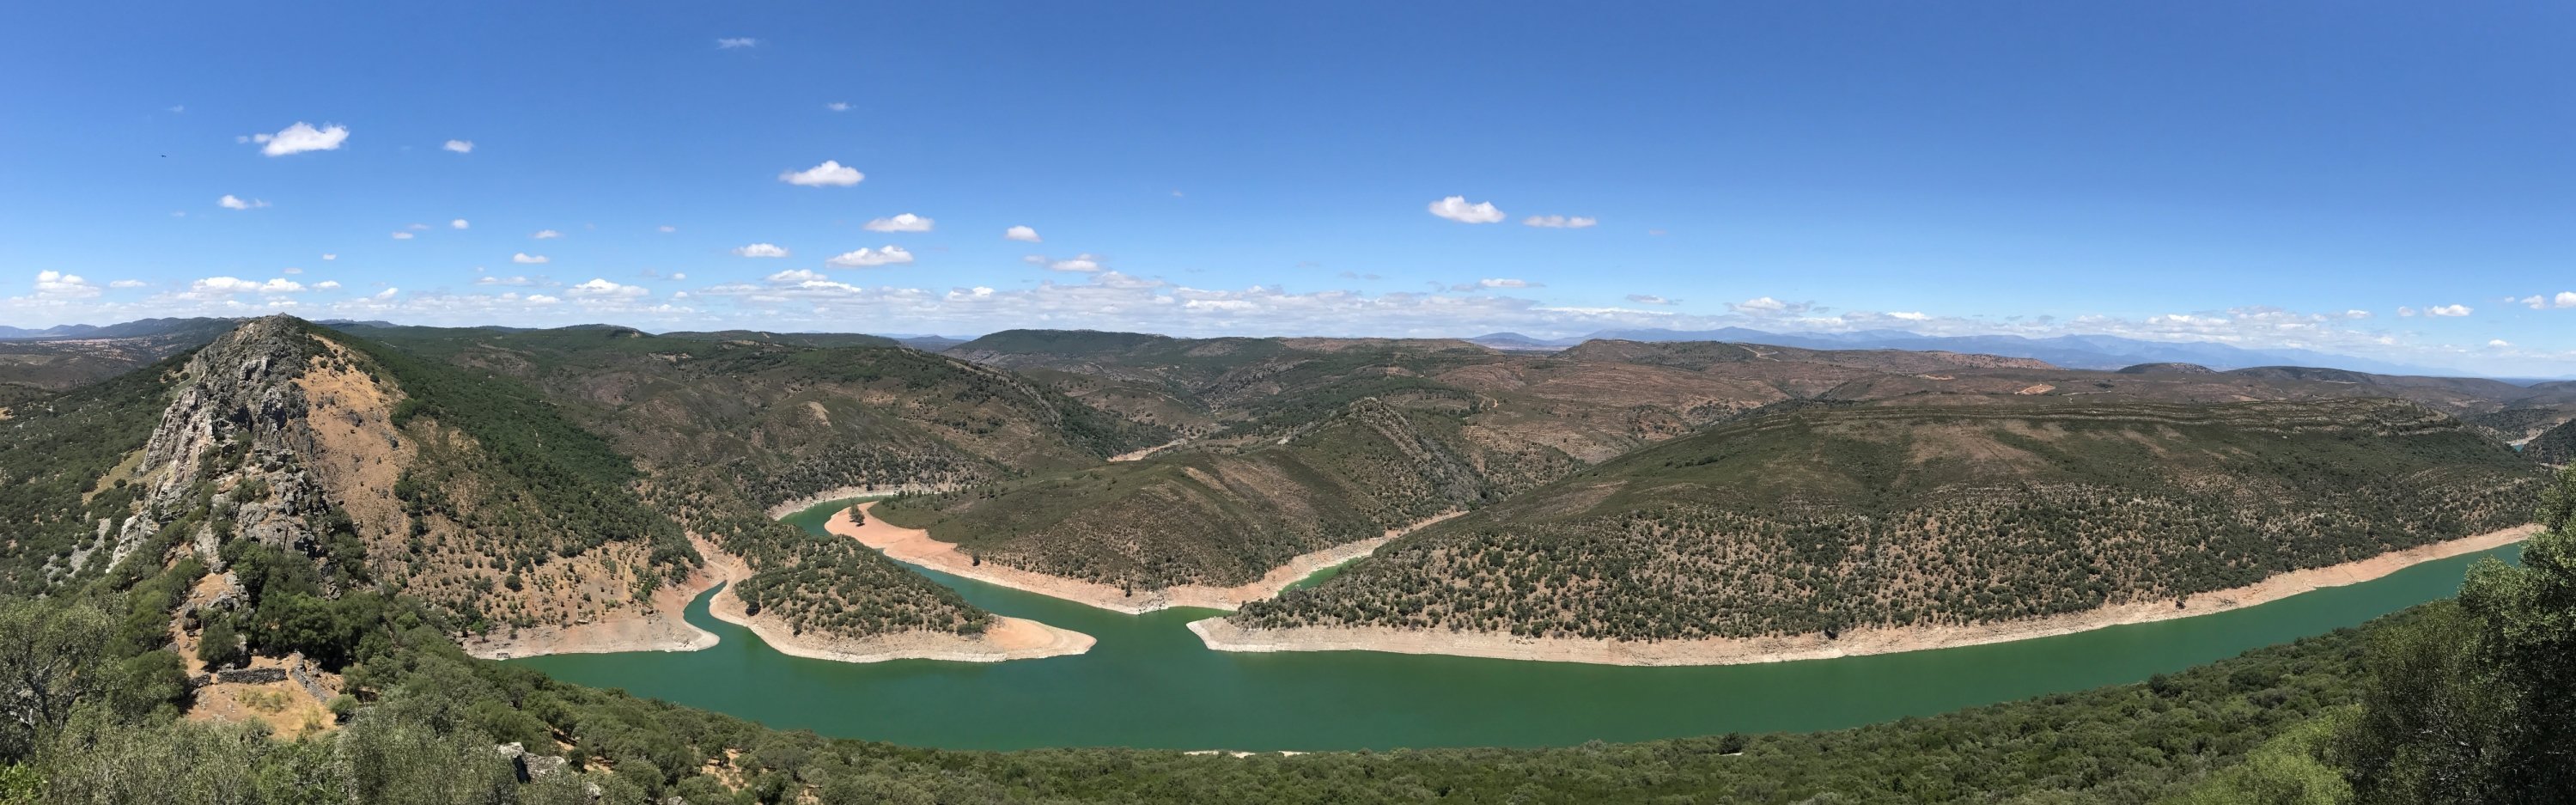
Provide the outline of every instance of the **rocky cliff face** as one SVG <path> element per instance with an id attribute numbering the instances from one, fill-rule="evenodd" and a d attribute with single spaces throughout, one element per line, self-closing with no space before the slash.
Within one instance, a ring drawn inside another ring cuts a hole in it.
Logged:
<path id="1" fill-rule="evenodd" d="M 183 384 L 147 444 L 138 474 L 148 485 L 139 511 L 118 526 L 114 559 L 120 561 L 168 526 L 185 521 L 194 524 L 192 533 L 180 535 L 199 557 L 219 568 L 221 542 L 237 536 L 280 547 L 312 551 L 316 532 L 309 520 L 330 508 L 323 492 L 304 467 L 302 457 L 314 446 L 314 436 L 306 420 L 306 397 L 295 383 L 321 345 L 292 318 L 272 317 L 251 321 L 208 344 L 185 365 Z"/>

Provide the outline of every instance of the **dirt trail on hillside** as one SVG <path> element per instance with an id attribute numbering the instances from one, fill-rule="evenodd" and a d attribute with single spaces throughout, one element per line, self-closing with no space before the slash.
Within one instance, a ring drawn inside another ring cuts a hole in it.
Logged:
<path id="1" fill-rule="evenodd" d="M 826 526 L 831 533 L 852 537 L 892 558 L 963 577 L 1128 614 L 1138 614 L 1176 607 L 1236 610 L 1247 602 L 1275 597 L 1288 586 L 1321 569 L 1369 555 L 1384 544 L 1408 532 L 1461 514 L 1455 511 L 1385 532 L 1384 536 L 1336 546 L 1297 557 L 1265 574 L 1260 580 L 1233 587 L 1213 587 L 1194 584 L 1128 593 L 1114 586 L 986 563 L 978 565 L 954 544 L 933 539 L 925 530 L 901 528 L 873 515 L 873 501 L 855 507 L 867 514 L 865 525 L 852 525 L 845 513 L 832 515 Z"/>
<path id="2" fill-rule="evenodd" d="M 2493 549 L 2527 539 L 2540 531 L 2535 524 L 2387 553 L 2359 561 L 2280 574 L 2248 586 L 2197 594 L 2177 608 L 2170 600 L 2133 603 L 2044 618 L 1978 625 L 1856 630 L 1831 641 L 1819 635 L 1769 638 L 1678 640 L 1652 642 L 1557 638 L 1526 638 L 1494 633 L 1467 633 L 1375 627 L 1298 627 L 1283 629 L 1244 628 L 1219 617 L 1187 624 L 1210 648 L 1222 651 L 1253 652 L 1354 650 L 1639 666 L 1723 665 L 1833 658 L 1968 646 L 2062 635 L 2112 626 L 2168 620 L 2244 608 L 2319 589 L 2370 581 L 2416 564 Z"/>

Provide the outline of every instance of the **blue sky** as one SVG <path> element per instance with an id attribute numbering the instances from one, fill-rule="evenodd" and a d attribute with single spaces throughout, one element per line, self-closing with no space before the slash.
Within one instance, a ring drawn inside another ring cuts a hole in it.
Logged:
<path id="1" fill-rule="evenodd" d="M 2112 335 L 2327 350 L 2504 375 L 2576 374 L 2576 71 L 2567 69 L 2576 5 L 2038 3 L 1556 4 L 853 4 L 571 2 L 519 4 L 16 4 L 0 16 L 21 37 L 1 54 L 0 324 L 30 325 L 266 311 L 437 324 L 618 322 L 654 329 L 732 327 L 969 334 L 1015 326 L 1099 327 L 1188 334 L 1573 335 L 1613 326 Z"/>

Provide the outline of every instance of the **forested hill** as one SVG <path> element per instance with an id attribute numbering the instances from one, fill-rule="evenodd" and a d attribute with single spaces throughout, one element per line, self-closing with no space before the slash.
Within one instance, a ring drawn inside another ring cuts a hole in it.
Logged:
<path id="1" fill-rule="evenodd" d="M 1094 465 L 1110 456 L 1167 441 L 1170 431 L 1117 417 L 1006 371 L 894 346 L 813 347 L 755 341 L 662 337 L 622 328 L 580 328 L 511 332 L 465 329 L 405 328 L 376 336 L 406 351 L 479 375 L 513 379 L 539 389 L 566 415 L 608 438 L 661 479 L 708 471 L 758 509 L 842 487 L 966 484 Z"/>
<path id="2" fill-rule="evenodd" d="M 2524 448 L 2526 455 L 2534 461 L 2552 465 L 2567 465 L 2576 462 L 2576 420 L 2557 426 L 2533 438 Z"/>
<path id="3" fill-rule="evenodd" d="M 2179 406 L 2034 399 L 1942 405 L 1918 398 L 1863 404 L 1815 405 L 1730 423 L 1633 453 L 1397 541 L 1323 585 L 1248 607 L 1235 620 L 1245 626 L 1362 625 L 1631 640 L 1804 634 L 1865 627 L 1995 622 L 2178 597 L 2249 584 L 2269 576 L 2522 524 L 2544 471 L 2507 448 L 2444 415 L 2393 399 Z"/>
<path id="4" fill-rule="evenodd" d="M 779 616 L 800 626 L 859 635 L 908 629 L 973 630 L 988 618 L 948 592 L 845 540 L 821 539 L 758 517 L 724 520 L 651 500 L 657 482 L 614 444 L 581 426 L 535 388 L 283 316 L 250 320 L 189 355 L 20 413 L 0 433 L 0 469 L 13 491 L 4 498 L 14 522 L 45 524 L 9 539 L 0 578 L 14 594 L 58 592 L 96 584 L 127 585 L 170 574 L 215 574 L 194 597 L 233 607 L 201 609 L 180 627 L 191 641 L 205 628 L 240 626 L 250 649 L 344 658 L 353 634 L 326 629 L 279 633 L 250 627 L 305 619 L 326 623 L 371 617 L 396 597 L 420 602 L 460 633 L 561 626 L 639 615 L 656 589 L 690 576 L 704 560 L 686 537 L 692 532 L 747 560 L 757 572 L 742 584 L 776 594 Z"/>

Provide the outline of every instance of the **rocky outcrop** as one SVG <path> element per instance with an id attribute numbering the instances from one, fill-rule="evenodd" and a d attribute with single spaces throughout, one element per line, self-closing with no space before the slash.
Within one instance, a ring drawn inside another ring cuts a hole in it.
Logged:
<path id="1" fill-rule="evenodd" d="M 303 393 L 293 384 L 318 346 L 297 320 L 282 316 L 253 320 L 206 345 L 182 369 L 185 380 L 146 445 L 139 475 L 150 483 L 140 511 L 118 527 L 113 558 L 117 562 L 202 505 L 208 508 L 191 533 L 180 535 L 202 559 L 220 568 L 219 543 L 232 534 L 302 551 L 314 549 L 314 533 L 306 518 L 330 508 L 319 486 L 311 480 L 299 457 L 313 445 Z"/>

